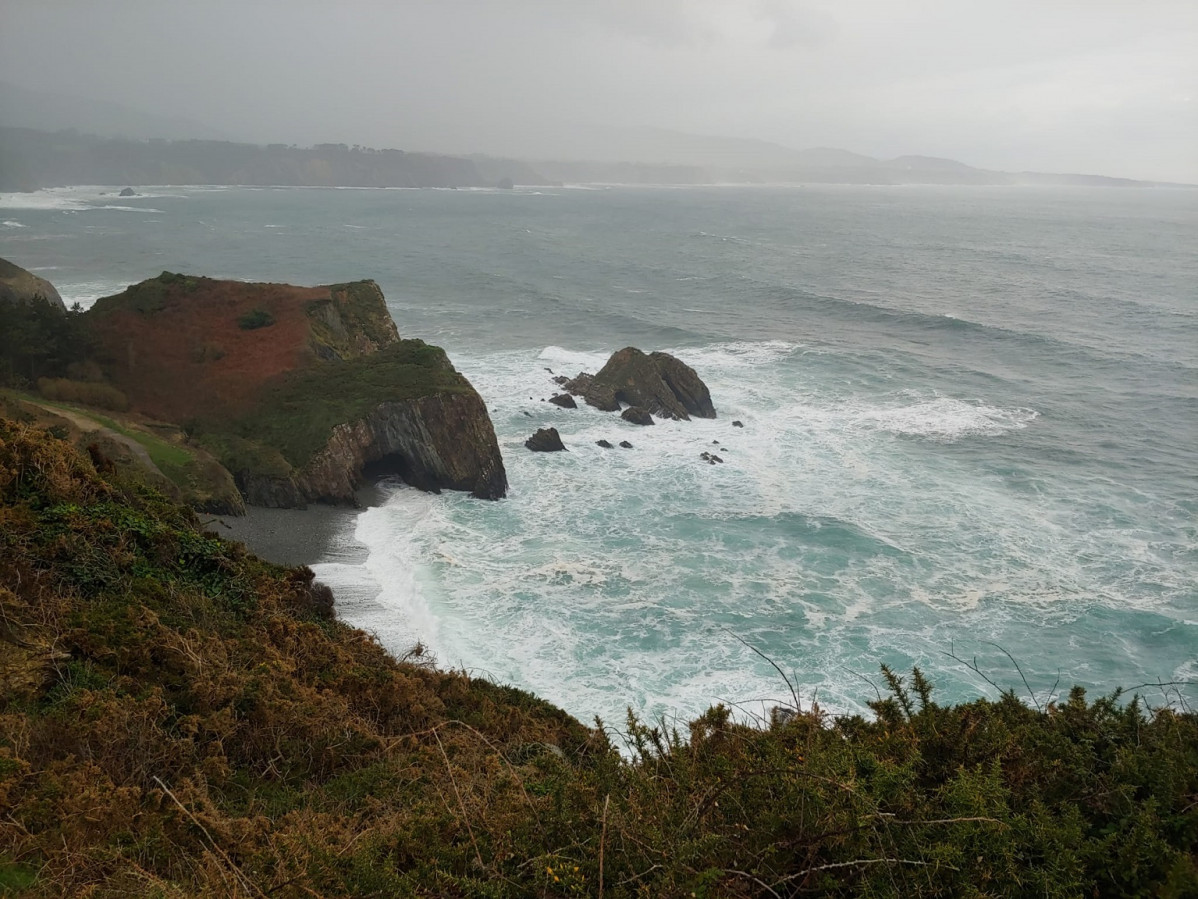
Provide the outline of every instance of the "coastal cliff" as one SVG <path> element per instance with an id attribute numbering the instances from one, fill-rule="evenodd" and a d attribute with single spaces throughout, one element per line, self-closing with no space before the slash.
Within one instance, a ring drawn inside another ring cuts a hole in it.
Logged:
<path id="1" fill-rule="evenodd" d="M 433 493 L 446 489 L 466 491 L 481 499 L 500 499 L 507 493 L 506 473 L 497 449 L 494 432 L 481 399 L 476 393 L 435 394 L 401 402 L 382 403 L 365 418 L 336 425 L 324 447 L 300 470 L 284 477 L 245 470 L 236 475 L 250 505 L 295 509 L 309 502 L 349 503 L 366 473 L 399 475 L 407 484 Z"/>
<path id="2" fill-rule="evenodd" d="M 506 495 L 507 478 L 494 431 L 482 399 L 441 350 L 416 339 L 401 338 L 377 283 L 366 281 L 311 287 L 218 280 L 166 272 L 97 302 L 85 315 L 94 342 L 92 363 L 105 385 L 118 392 L 126 414 L 181 426 L 191 446 L 216 458 L 229 471 L 248 504 L 299 509 L 311 502 L 353 504 L 355 491 L 368 476 L 397 475 L 420 490 L 465 490 L 480 498 L 497 499 Z"/>

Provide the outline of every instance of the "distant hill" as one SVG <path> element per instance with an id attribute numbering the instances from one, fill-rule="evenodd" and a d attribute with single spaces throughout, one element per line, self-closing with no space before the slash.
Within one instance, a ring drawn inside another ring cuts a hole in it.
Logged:
<path id="1" fill-rule="evenodd" d="M 833 147 L 797 149 L 761 140 L 690 134 L 655 128 L 607 128 L 578 126 L 546 143 L 544 155 L 532 162 L 533 168 L 550 179 L 567 182 L 746 183 L 944 184 L 981 185 L 1041 184 L 1107 186 L 1149 186 L 1153 183 L 1085 174 L 1013 173 L 977 168 L 956 160 L 910 154 L 891 159 L 881 159 Z"/>
<path id="2" fill-rule="evenodd" d="M 617 149 L 629 156 L 605 159 L 597 146 L 595 156 L 558 156 L 527 160 L 478 155 L 467 157 L 333 144 L 299 147 L 281 144 L 259 145 L 212 140 L 140 140 L 0 126 L 0 190 L 27 190 L 76 184 L 124 186 L 204 184 L 379 187 L 500 187 L 578 183 L 695 185 L 708 184 L 874 184 L 1152 186 L 1158 183 L 1083 174 L 1013 173 L 976 168 L 955 160 L 915 155 L 883 160 L 837 148 L 792 149 L 761 141 L 699 137 L 652 131 L 653 140 L 628 141 Z"/>
<path id="3" fill-rule="evenodd" d="M 82 135 L 76 132 L 48 132 L 22 128 L 0 127 L 0 190 L 27 190 L 76 184 L 90 184 L 118 186 L 208 184 L 383 187 L 495 187 L 503 177 L 523 181 L 522 176 L 542 180 L 523 165 L 511 164 L 509 174 L 500 160 L 489 163 L 487 176 L 468 158 L 328 144 L 305 148 L 276 144 L 266 146 L 210 140 L 133 140 Z"/>
<path id="4" fill-rule="evenodd" d="M 71 130 L 100 136 L 139 139 L 155 138 L 172 140 L 189 139 L 227 140 L 229 136 L 209 126 L 184 117 L 163 116 L 113 102 L 97 100 L 71 95 L 29 89 L 7 82 L 0 81 L 0 123 L 7 127 L 52 131 Z"/>

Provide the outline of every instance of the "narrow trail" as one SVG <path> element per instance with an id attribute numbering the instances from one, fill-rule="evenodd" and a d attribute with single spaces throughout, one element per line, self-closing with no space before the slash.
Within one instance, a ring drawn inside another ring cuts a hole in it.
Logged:
<path id="1" fill-rule="evenodd" d="M 85 433 L 96 433 L 113 440 L 127 447 L 140 462 L 153 472 L 166 479 L 166 477 L 154 462 L 144 447 L 134 439 L 112 429 L 80 413 L 28 400 L 26 401 L 51 414 L 67 420 Z"/>

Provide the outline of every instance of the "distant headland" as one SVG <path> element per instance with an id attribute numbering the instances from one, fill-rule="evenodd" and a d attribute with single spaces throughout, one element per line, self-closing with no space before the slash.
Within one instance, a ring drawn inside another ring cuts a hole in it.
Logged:
<path id="1" fill-rule="evenodd" d="M 51 132 L 19 127 L 0 127 L 0 191 L 25 191 L 72 185 L 216 185 L 396 188 L 493 188 L 579 184 L 709 185 L 744 184 L 965 185 L 1013 186 L 1020 185 L 1119 187 L 1185 186 L 1096 175 L 999 171 L 977 168 L 954 160 L 916 155 L 880 159 L 834 148 L 793 149 L 760 142 L 685 136 L 666 147 L 629 145 L 627 160 L 587 159 L 584 150 L 571 159 L 515 159 L 479 155 L 459 156 L 327 143 L 308 147 L 280 144 L 261 145 L 218 140 L 140 140 L 97 136 L 71 131 Z"/>

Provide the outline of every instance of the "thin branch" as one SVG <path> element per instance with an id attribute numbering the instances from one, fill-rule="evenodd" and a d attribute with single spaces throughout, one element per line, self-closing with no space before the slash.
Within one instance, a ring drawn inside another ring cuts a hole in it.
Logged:
<path id="1" fill-rule="evenodd" d="M 797 712 L 801 712 L 801 704 L 798 692 L 793 683 L 786 673 L 771 658 L 729 629 L 725 628 L 723 629 L 741 643 L 770 664 L 779 674 L 783 679 L 789 689 L 794 702 L 794 707 Z"/>
<path id="2" fill-rule="evenodd" d="M 1003 647 L 999 644 L 991 641 L 987 641 L 989 645 L 993 646 L 1000 650 L 1012 663 L 1018 672 L 1031 699 L 1038 711 L 1043 711 L 1041 704 L 1037 699 L 1020 666 L 1016 659 Z"/>
<path id="3" fill-rule="evenodd" d="M 778 886 L 801 878 L 813 873 L 829 870 L 880 864 L 897 865 L 905 865 L 927 867 L 932 866 L 943 867 L 949 870 L 957 871 L 958 869 L 952 866 L 918 860 L 887 858 L 879 859 L 859 859 L 847 862 L 831 863 L 809 868 L 776 881 L 773 885 Z"/>
<path id="4" fill-rule="evenodd" d="M 480 867 L 486 869 L 466 810 L 452 771 L 452 767 L 436 729 L 434 728 L 433 733 L 447 768 L 450 780 L 469 835 Z"/>
<path id="5" fill-rule="evenodd" d="M 255 894 L 266 899 L 266 894 L 248 879 L 222 848 L 218 845 L 209 832 L 190 810 L 186 808 L 170 789 L 156 774 L 151 777 L 184 813 L 200 830 L 204 835 L 213 849 L 229 867 L 248 892 Z"/>
<path id="6" fill-rule="evenodd" d="M 599 850 L 599 862 L 598 895 L 599 899 L 602 899 L 604 891 L 604 853 L 607 823 L 607 817 L 610 800 L 610 792 L 605 798 L 604 806 L 602 816 L 602 821 L 601 840 Z"/>
<path id="7" fill-rule="evenodd" d="M 752 880 L 767 891 L 777 899 L 782 899 L 779 895 L 771 886 L 752 874 L 747 872 L 734 869 L 726 869 L 727 873 L 734 874 Z"/>

